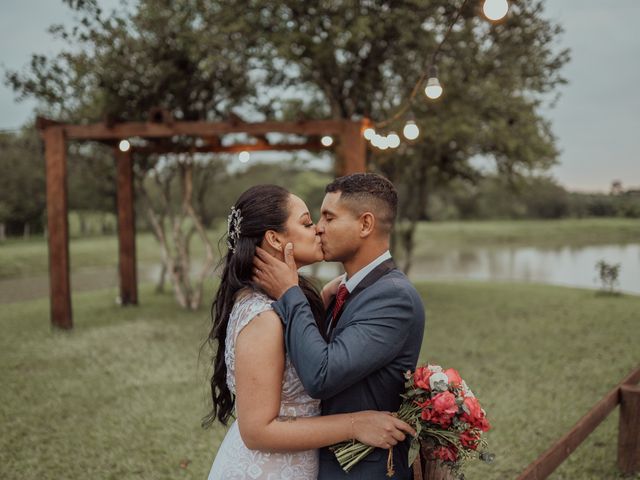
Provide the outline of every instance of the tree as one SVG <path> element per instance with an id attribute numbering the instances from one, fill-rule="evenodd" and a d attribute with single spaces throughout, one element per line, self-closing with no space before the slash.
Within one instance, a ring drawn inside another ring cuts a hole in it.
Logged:
<path id="1" fill-rule="evenodd" d="M 446 184 L 456 178 L 475 182 L 482 174 L 470 161 L 476 155 L 493 157 L 499 174 L 512 177 L 552 166 L 557 154 L 549 125 L 538 110 L 544 98 L 564 81 L 559 72 L 568 59 L 568 51 L 555 52 L 552 43 L 562 29 L 543 17 L 542 2 L 512 1 L 510 14 L 502 24 L 491 25 L 478 15 L 479 2 L 466 2 L 460 19 L 443 46 L 438 64 L 445 93 L 439 101 L 430 103 L 419 97 L 413 103 L 413 110 L 423 134 L 415 144 L 393 152 L 371 152 L 372 165 L 395 182 L 402 194 L 397 238 L 405 253 L 404 271 L 410 268 L 416 223 L 424 214 L 430 186 Z M 266 74 L 265 81 L 274 86 L 296 85 L 309 100 L 306 105 L 334 118 L 370 117 L 375 120 L 392 117 L 423 73 L 445 30 L 457 12 L 457 5 L 447 0 L 409 0 L 400 2 L 379 0 L 356 3 L 278 1 L 254 0 L 246 8 L 244 30 L 261 33 L 257 51 Z M 386 128 L 399 130 L 405 118 L 401 118 Z"/>
<path id="2" fill-rule="evenodd" d="M 58 27 L 52 31 L 70 41 L 70 48 L 52 60 L 34 55 L 29 72 L 9 72 L 7 80 L 19 93 L 39 98 L 62 118 L 81 120 L 102 118 L 142 119 L 151 107 L 160 106 L 183 119 L 222 118 L 233 106 L 241 106 L 258 117 L 277 118 L 322 117 L 353 119 L 365 116 L 379 121 L 394 116 L 424 72 L 461 3 L 447 0 L 370 0 L 358 2 L 302 2 L 295 0 L 215 0 L 140 0 L 130 14 L 102 15 L 94 0 L 66 0 L 80 14 L 78 28 L 70 32 Z M 512 1 L 510 14 L 501 24 L 491 25 L 478 14 L 480 1 L 465 1 L 460 17 L 441 48 L 437 63 L 446 92 L 439 101 L 431 103 L 416 96 L 412 109 L 423 132 L 419 140 L 392 153 L 370 152 L 370 165 L 396 183 L 402 195 L 396 242 L 405 251 L 405 271 L 411 264 L 416 222 L 424 216 L 430 188 L 458 179 L 473 183 L 483 175 L 471 160 L 479 154 L 493 159 L 498 173 L 511 179 L 550 167 L 557 154 L 549 124 L 538 111 L 543 102 L 563 81 L 559 71 L 568 60 L 568 51 L 557 51 L 552 43 L 562 29 L 543 16 L 542 2 Z M 404 119 L 398 118 L 383 128 L 399 130 Z M 178 138 L 172 141 L 188 146 L 186 139 Z"/>
<path id="3" fill-rule="evenodd" d="M 46 202 L 45 193 L 44 164 L 40 145 L 35 129 L 26 128 L 15 134 L 4 133 L 0 135 L 0 201 L 0 230 L 8 235 L 14 235 L 21 234 L 27 238 L 31 231 L 42 231 L 44 227 L 43 222 Z"/>
<path id="4" fill-rule="evenodd" d="M 201 0 L 146 0 L 138 2 L 134 8 L 105 15 L 99 8 L 96 0 L 65 0 L 77 15 L 77 23 L 71 30 L 57 25 L 49 30 L 67 43 L 67 48 L 52 58 L 34 54 L 27 71 L 6 73 L 6 81 L 23 97 L 31 96 L 39 99 L 45 112 L 63 121 L 82 122 L 105 119 L 109 122 L 120 120 L 143 120 L 163 110 L 179 120 L 211 120 L 225 118 L 233 106 L 254 91 L 247 66 L 250 49 L 241 33 L 234 27 L 241 6 L 222 9 L 218 3 Z M 211 250 L 202 221 L 193 204 L 195 162 L 192 155 L 170 156 L 158 163 L 156 158 L 138 164 L 147 166 L 148 170 L 138 168 L 138 174 L 154 173 L 152 177 L 182 189 L 174 203 L 164 204 L 158 212 L 146 207 L 154 233 L 160 242 L 165 264 L 171 275 L 176 297 L 184 308 L 197 308 L 200 304 L 202 284 L 207 272 L 199 274 L 195 286 L 191 281 L 189 256 L 190 242 L 196 229 L 208 255 L 204 265 L 211 271 Z M 188 150 L 194 143 L 194 138 L 176 137 L 165 142 Z M 173 248 L 169 247 L 168 236 L 164 231 L 164 218 L 173 222 L 170 228 Z M 143 198 L 147 197 L 143 180 L 138 185 Z M 163 200 L 172 201 L 175 197 L 160 195 Z"/>

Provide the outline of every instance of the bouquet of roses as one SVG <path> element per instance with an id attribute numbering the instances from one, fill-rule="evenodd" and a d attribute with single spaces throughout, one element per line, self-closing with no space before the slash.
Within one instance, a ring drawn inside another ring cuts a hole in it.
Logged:
<path id="1" fill-rule="evenodd" d="M 486 415 L 479 402 L 457 371 L 451 368 L 446 370 L 436 365 L 418 366 L 413 374 L 409 370 L 405 375 L 406 381 L 404 399 L 396 416 L 411 425 L 417 431 L 417 437 L 413 439 L 409 453 L 409 466 L 413 463 L 422 445 L 429 451 L 432 458 L 440 460 L 456 474 L 460 471 L 467 460 L 476 456 L 487 462 L 493 461 L 493 455 L 485 452 L 486 442 L 482 435 L 491 428 Z M 348 472 L 361 460 L 373 451 L 373 447 L 354 441 L 340 443 L 332 448 L 342 468 Z M 393 475 L 392 449 L 389 451 L 388 476 Z"/>

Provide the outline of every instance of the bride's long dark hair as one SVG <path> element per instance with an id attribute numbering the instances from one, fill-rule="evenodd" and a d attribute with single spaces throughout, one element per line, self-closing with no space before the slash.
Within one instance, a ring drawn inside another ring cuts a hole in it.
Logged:
<path id="1" fill-rule="evenodd" d="M 217 418 L 222 424 L 226 425 L 233 412 L 235 398 L 227 386 L 226 380 L 227 368 L 225 362 L 226 331 L 229 317 L 235 301 L 236 294 L 243 288 L 257 289 L 252 280 L 253 263 L 256 246 L 260 245 L 266 231 L 271 230 L 284 233 L 289 213 L 288 202 L 290 194 L 286 189 L 275 185 L 258 185 L 248 189 L 238 199 L 234 207 L 241 211 L 240 236 L 231 240 L 234 251 L 229 250 L 221 262 L 223 266 L 221 282 L 211 309 L 212 327 L 206 342 L 216 351 L 213 360 L 213 372 L 210 383 L 213 406 L 211 411 L 203 420 L 203 426 L 207 427 L 214 423 Z M 322 328 L 324 313 L 324 308 L 320 295 L 309 281 L 300 276 L 299 284 L 309 302 L 316 321 Z"/>

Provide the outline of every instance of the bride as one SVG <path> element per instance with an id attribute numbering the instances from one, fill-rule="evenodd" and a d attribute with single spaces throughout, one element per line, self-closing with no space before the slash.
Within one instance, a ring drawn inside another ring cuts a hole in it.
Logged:
<path id="1" fill-rule="evenodd" d="M 255 248 L 259 246 L 274 256 L 283 259 L 284 246 L 289 242 L 295 245 L 297 267 L 323 261 L 321 242 L 304 201 L 283 188 L 272 185 L 252 186 L 239 197 L 229 216 L 227 238 L 228 249 L 221 280 L 212 309 L 213 325 L 207 341 L 217 349 L 211 381 L 212 410 L 203 423 L 207 427 L 217 420 L 226 425 L 231 417 L 235 417 L 217 453 L 209 474 L 209 480 L 252 479 L 270 479 L 316 480 L 318 471 L 318 448 L 353 439 L 376 447 L 388 449 L 405 439 L 405 433 L 415 434 L 412 428 L 387 412 L 369 411 L 320 416 L 320 402 L 308 396 L 285 351 L 282 323 L 271 307 L 272 299 L 254 287 L 251 281 Z M 307 280 L 301 277 L 300 285 L 308 299 L 321 332 L 326 331 L 323 327 L 324 309 L 337 285 L 336 281 L 324 288 L 322 298 Z"/>

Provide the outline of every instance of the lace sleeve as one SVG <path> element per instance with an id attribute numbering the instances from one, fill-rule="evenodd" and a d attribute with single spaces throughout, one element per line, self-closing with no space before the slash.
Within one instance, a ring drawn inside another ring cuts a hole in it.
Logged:
<path id="1" fill-rule="evenodd" d="M 259 314 L 272 309 L 271 304 L 272 300 L 264 294 L 253 292 L 245 297 L 237 301 L 233 308 L 230 316 L 226 334 L 225 361 L 227 368 L 227 384 L 231 392 L 235 393 L 235 346 L 237 338 L 242 329 L 252 321 Z"/>

